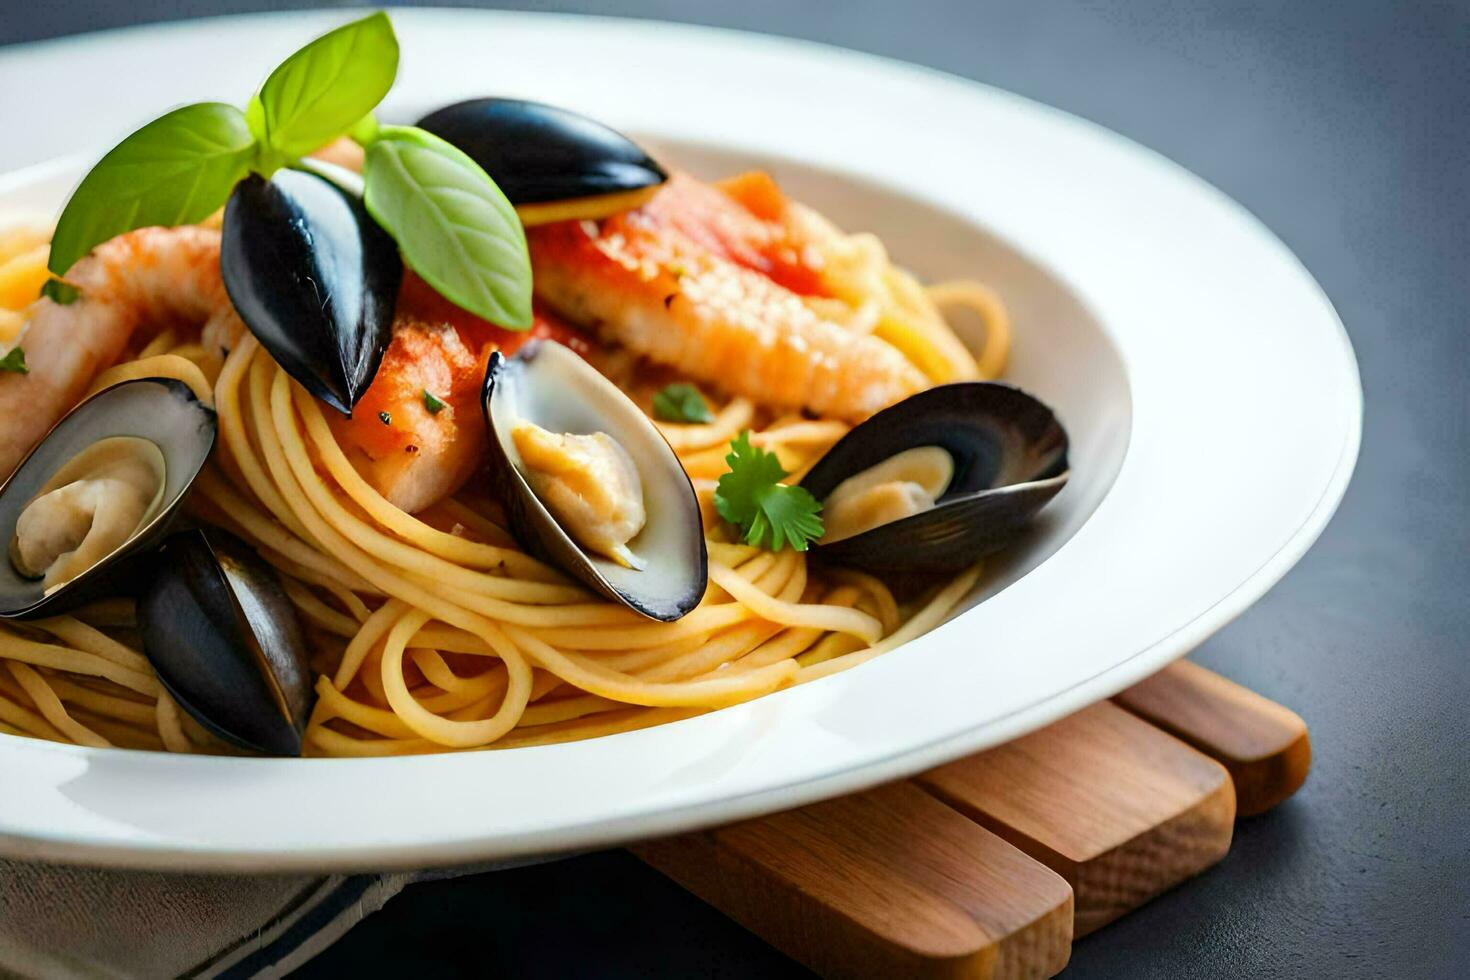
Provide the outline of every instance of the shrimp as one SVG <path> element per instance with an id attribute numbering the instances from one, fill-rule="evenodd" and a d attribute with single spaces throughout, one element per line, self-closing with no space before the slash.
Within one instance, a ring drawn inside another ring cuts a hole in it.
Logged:
<path id="1" fill-rule="evenodd" d="M 60 418 L 78 402 L 100 371 L 112 365 L 138 337 L 180 325 L 203 326 L 207 335 L 234 337 L 243 328 L 225 292 L 219 271 L 219 231 L 192 226 L 181 228 L 143 228 L 109 240 L 75 263 L 65 278 L 80 289 L 80 297 L 70 304 L 57 304 L 48 298 L 37 301 L 21 339 L 29 373 L 0 373 L 0 476 L 7 476 Z"/>
<path id="2" fill-rule="evenodd" d="M 484 427 L 478 404 L 479 381 L 483 374 L 483 359 L 467 346 L 454 327 L 401 316 L 395 321 L 392 339 L 375 378 L 348 418 L 330 412 L 329 423 L 338 442 L 359 473 L 394 505 L 412 514 L 453 493 L 469 476 L 482 452 Z"/>
<path id="3" fill-rule="evenodd" d="M 540 309 L 529 332 L 515 332 L 500 328 L 450 304 L 409 271 L 400 294 L 392 339 L 373 381 L 347 419 L 333 413 L 328 421 L 340 446 L 359 473 L 396 507 L 413 514 L 455 493 L 484 458 L 485 434 L 479 396 L 489 354 L 497 349 L 510 354 L 531 337 L 553 336 L 585 353 L 588 345 Z"/>
<path id="4" fill-rule="evenodd" d="M 783 200 L 769 179 L 734 184 L 730 194 L 677 173 L 646 206 L 601 222 L 565 222 L 533 228 L 528 232 L 537 296 L 565 316 L 654 361 L 776 409 L 801 410 L 857 421 L 927 386 L 926 377 L 895 348 L 875 337 L 857 334 L 819 314 L 804 298 L 824 295 L 818 257 L 776 213 Z"/>
<path id="5" fill-rule="evenodd" d="M 8 475 L 61 417 L 81 399 L 99 373 L 164 329 L 196 332 L 206 350 L 229 350 L 247 328 L 231 304 L 220 273 L 220 231 L 197 226 L 140 229 L 107 241 L 74 265 L 65 278 L 80 289 L 80 297 L 70 305 L 38 300 L 22 338 L 29 374 L 0 373 L 0 476 Z M 331 427 L 345 454 L 367 481 L 390 502 L 413 514 L 456 492 L 484 456 L 484 426 L 477 399 L 489 351 L 499 348 L 509 353 L 531 336 L 553 336 L 585 351 L 587 345 L 541 310 L 530 333 L 512 333 L 457 309 L 408 272 L 390 342 L 378 372 L 349 419 L 329 413 Z"/>

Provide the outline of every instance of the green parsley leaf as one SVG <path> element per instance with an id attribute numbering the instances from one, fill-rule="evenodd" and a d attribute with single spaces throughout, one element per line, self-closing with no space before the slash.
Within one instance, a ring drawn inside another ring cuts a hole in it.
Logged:
<path id="1" fill-rule="evenodd" d="M 287 58 L 269 76 L 259 92 L 258 132 L 264 132 L 262 141 L 289 157 L 301 157 L 351 129 L 378 105 L 395 81 L 399 57 L 398 43 L 387 14 L 380 12 L 342 26 L 316 39 Z"/>
<path id="2" fill-rule="evenodd" d="M 809 542 L 820 537 L 824 529 L 820 516 L 821 504 L 804 488 L 780 483 L 787 474 L 776 456 L 750 444 L 748 431 L 743 431 L 731 444 L 731 452 L 725 459 L 731 470 L 720 478 L 713 498 L 719 515 L 742 530 L 746 543 L 778 552 L 788 543 L 795 551 L 806 551 Z"/>
<path id="3" fill-rule="evenodd" d="M 407 264 L 442 296 L 466 310 L 505 328 L 524 330 L 531 326 L 531 269 L 524 230 L 510 202 L 480 166 L 451 144 L 416 127 L 383 126 L 367 149 L 365 167 L 365 204 L 371 216 L 396 239 Z"/>
<path id="4" fill-rule="evenodd" d="M 432 415 L 436 415 L 447 407 L 447 403 L 434 395 L 425 388 L 422 394 L 424 404 L 427 411 Z"/>
<path id="5" fill-rule="evenodd" d="M 0 357 L 0 371 L 21 374 L 29 374 L 23 349 L 17 346 L 11 349 L 4 357 Z"/>
<path id="6" fill-rule="evenodd" d="M 707 423 L 713 419 L 713 415 L 707 403 L 697 388 L 687 383 L 674 383 L 665 387 L 654 396 L 652 406 L 655 417 L 661 421 L 681 423 Z"/>
<path id="7" fill-rule="evenodd" d="M 59 277 L 97 245 L 127 231 L 154 225 L 171 226 L 199 222 L 223 204 L 237 181 L 245 175 L 255 154 L 255 140 L 241 110 L 221 103 L 200 103 L 179 108 L 143 126 L 111 150 L 82 180 L 61 215 L 51 246 L 48 268 Z"/>

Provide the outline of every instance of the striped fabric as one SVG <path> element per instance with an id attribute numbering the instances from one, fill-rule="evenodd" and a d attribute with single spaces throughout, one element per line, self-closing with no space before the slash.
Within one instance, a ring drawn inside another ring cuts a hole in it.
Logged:
<path id="1" fill-rule="evenodd" d="M 418 877 L 412 874 L 298 875 L 274 876 L 195 875 L 102 870 L 0 860 L 0 978 L 123 978 L 188 977 L 203 980 L 280 977 L 310 960 Z"/>

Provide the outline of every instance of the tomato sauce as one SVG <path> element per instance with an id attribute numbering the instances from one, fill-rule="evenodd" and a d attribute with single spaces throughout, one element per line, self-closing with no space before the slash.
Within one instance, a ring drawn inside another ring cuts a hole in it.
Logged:
<path id="1" fill-rule="evenodd" d="M 532 338 L 548 338 L 558 341 L 584 355 L 591 350 L 592 341 L 587 335 L 572 327 L 537 302 L 533 302 L 533 321 L 530 330 L 518 331 L 499 326 L 457 306 L 436 291 L 412 270 L 405 270 L 397 308 L 400 317 L 406 315 L 431 322 L 447 323 L 453 326 L 468 347 L 483 352 L 486 346 L 510 356 Z"/>
<path id="2" fill-rule="evenodd" d="M 823 282 L 821 255 L 794 232 L 788 220 L 789 201 L 769 174 L 754 170 L 713 186 L 677 172 L 643 208 L 607 220 L 602 233 L 672 230 L 697 245 L 729 261 L 765 275 L 774 282 L 799 295 L 829 295 Z"/>
<path id="3" fill-rule="evenodd" d="M 356 405 L 351 419 L 334 418 L 331 423 L 341 442 L 361 449 L 370 459 L 379 460 L 396 453 L 438 453 L 466 438 L 477 439 L 482 426 L 479 399 L 489 354 L 497 349 L 509 356 L 534 337 L 555 339 L 584 355 L 591 351 L 591 340 L 542 308 L 534 306 L 532 328 L 516 332 L 496 325 L 452 304 L 412 271 L 406 270 L 398 301 L 394 333 L 373 382 Z M 425 392 L 445 406 L 436 410 Z"/>

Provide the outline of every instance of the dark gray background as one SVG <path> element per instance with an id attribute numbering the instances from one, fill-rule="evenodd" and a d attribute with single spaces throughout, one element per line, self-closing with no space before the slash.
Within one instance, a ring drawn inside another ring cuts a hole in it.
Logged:
<path id="1" fill-rule="evenodd" d="M 641 1 L 504 5 L 681 20 L 810 38 L 922 63 L 1009 89 L 1101 123 L 1172 157 L 1244 203 L 1295 250 L 1335 302 L 1357 349 L 1368 404 L 1361 461 L 1341 510 L 1319 544 L 1269 596 L 1198 651 L 1197 659 L 1297 709 L 1311 726 L 1316 754 L 1312 776 L 1297 797 L 1270 815 L 1242 823 L 1225 863 L 1077 946 L 1067 977 L 1433 977 L 1470 976 L 1470 847 L 1467 843 L 1467 555 L 1467 346 L 1470 306 L 1470 4 L 1367 2 L 995 2 L 846 3 L 757 0 L 737 3 Z M 543 867 L 414 886 L 301 973 L 325 978 L 352 969 L 422 976 L 796 976 L 801 969 L 624 854 L 610 852 Z M 0 0 L 0 43 L 148 21 L 300 4 L 206 0 Z"/>

